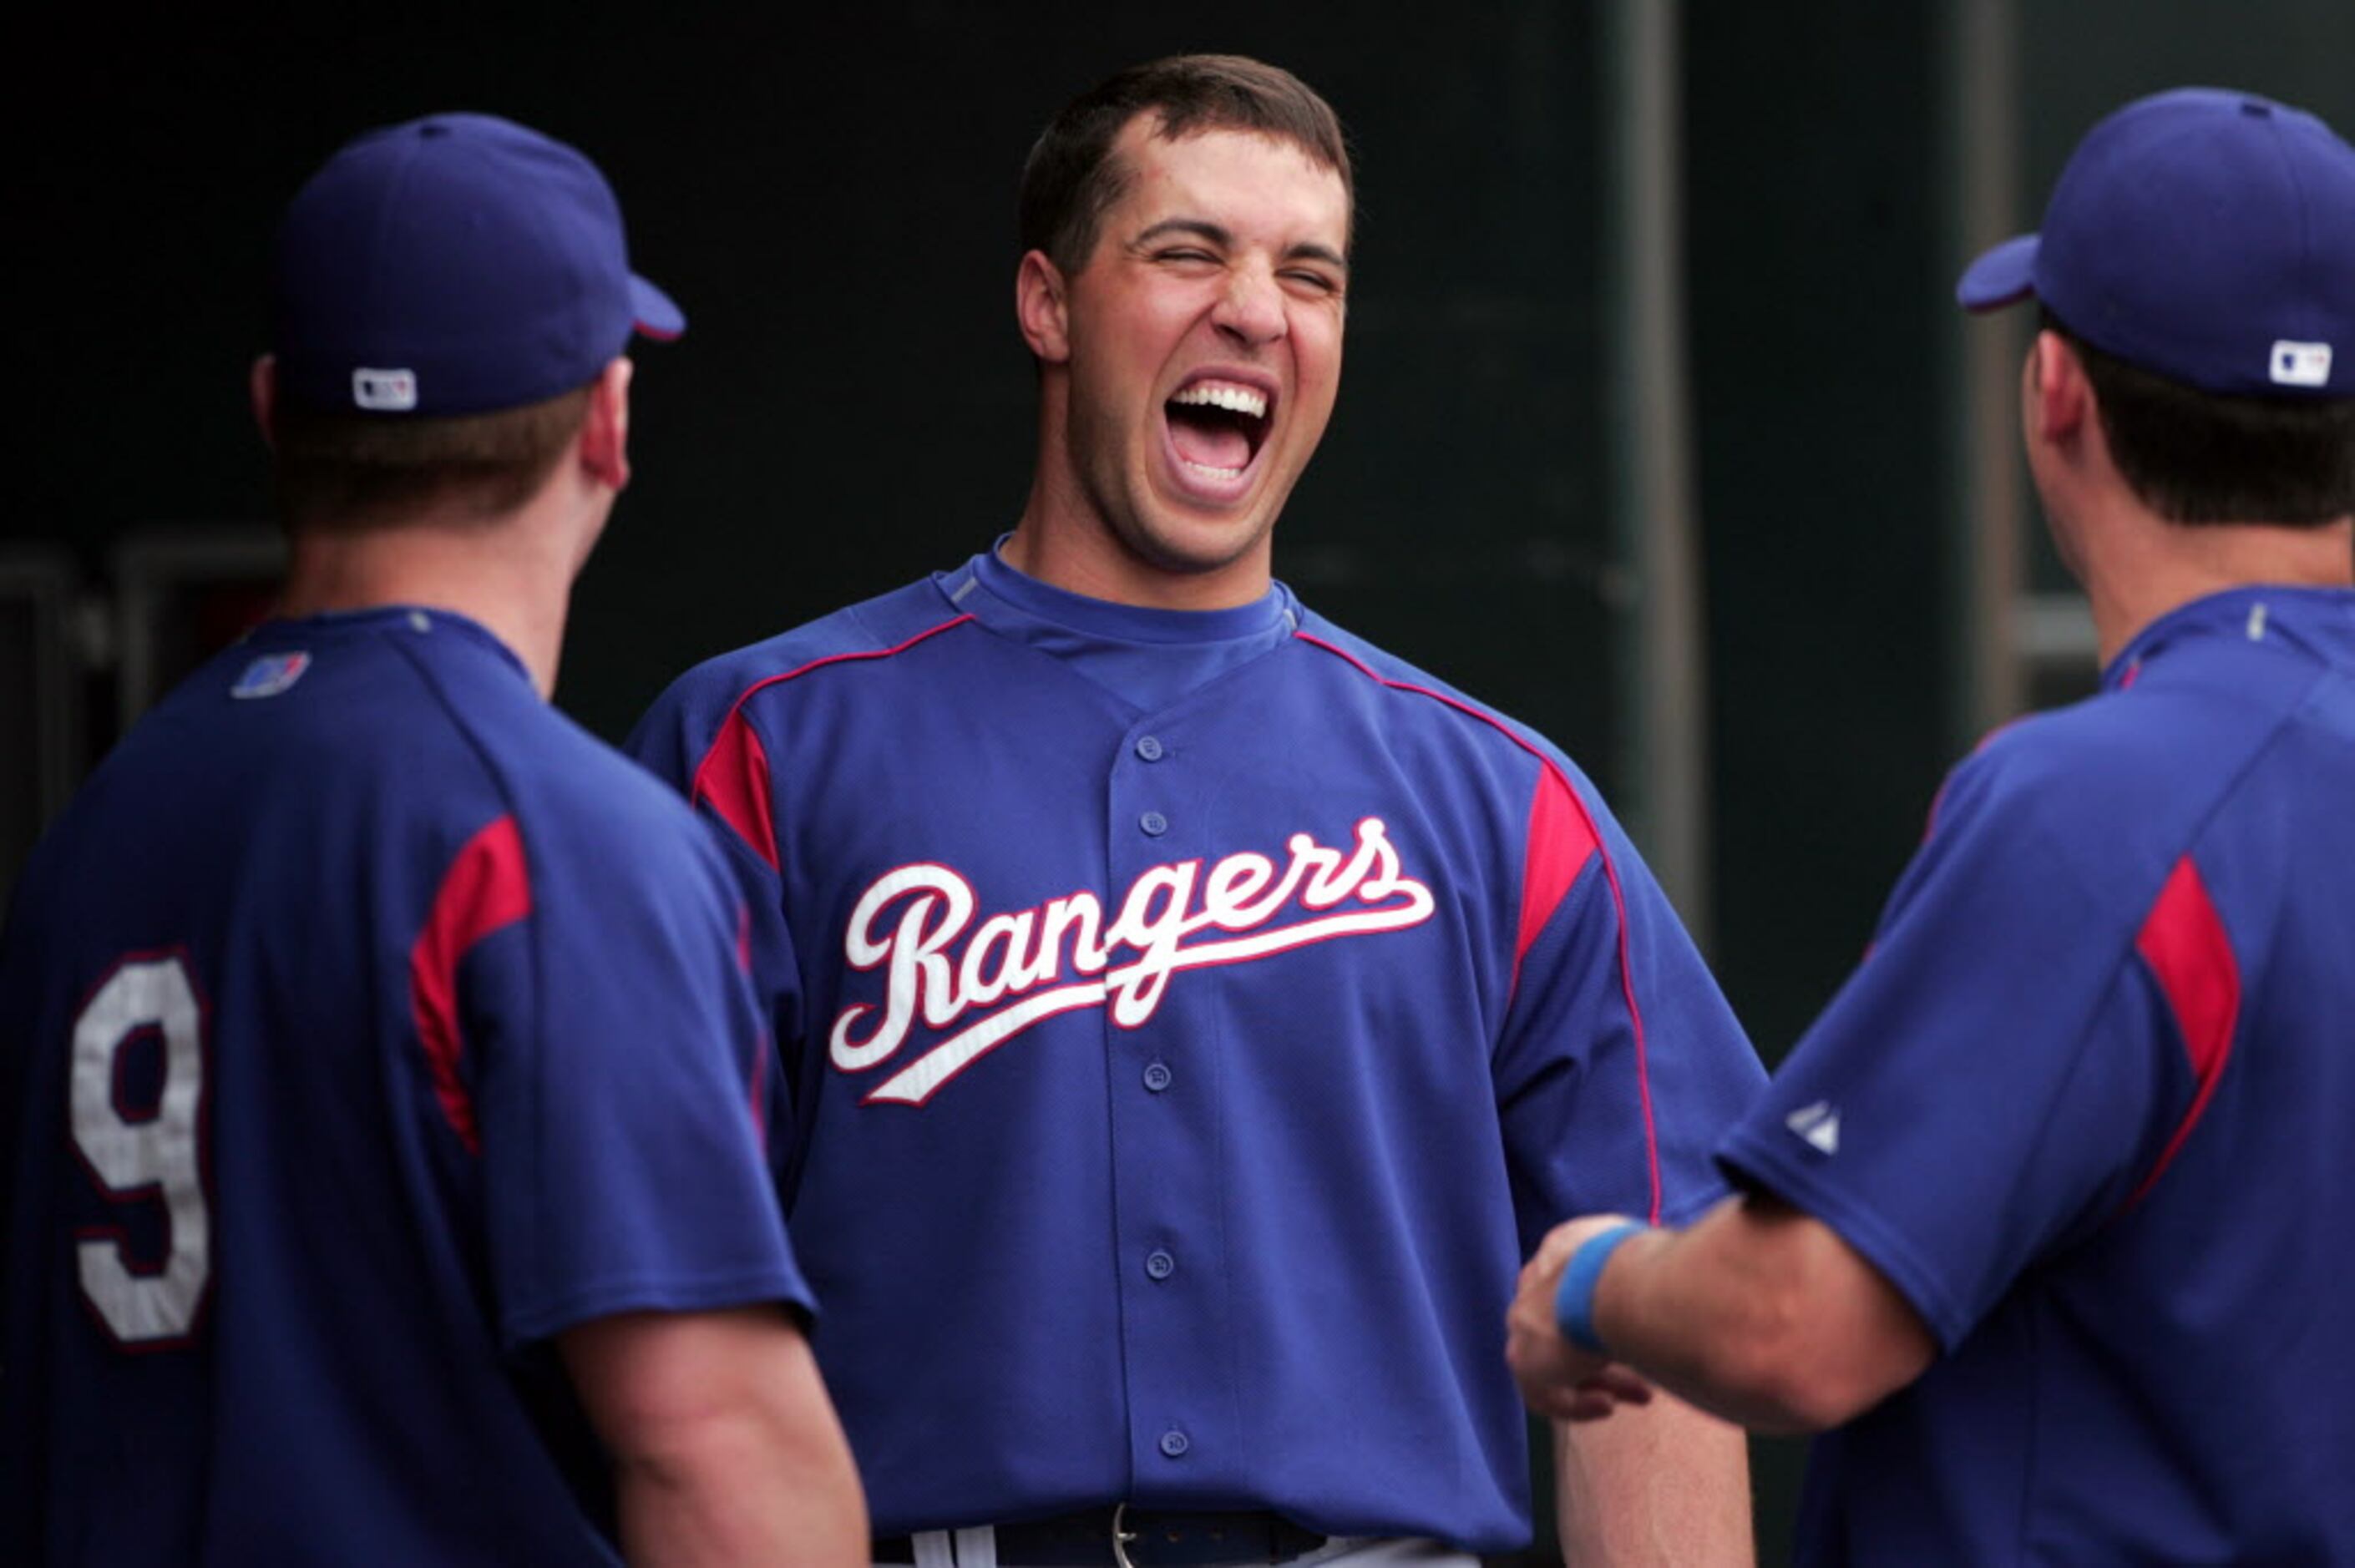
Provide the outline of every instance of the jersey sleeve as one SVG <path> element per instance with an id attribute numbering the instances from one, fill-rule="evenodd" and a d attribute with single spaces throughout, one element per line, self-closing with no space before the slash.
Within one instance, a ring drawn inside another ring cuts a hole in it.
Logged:
<path id="1" fill-rule="evenodd" d="M 1494 1060 L 1523 1251 L 1531 1251 L 1550 1226 L 1575 1214 L 1610 1211 L 1669 1224 L 1695 1215 L 1726 1191 L 1710 1156 L 1724 1130 L 1757 1095 L 1765 1076 L 1754 1052 L 1666 895 L 1616 822 L 1575 776 L 1550 763 L 1539 778 L 1530 813 L 1512 998 Z"/>
<path id="2" fill-rule="evenodd" d="M 2182 1052 L 2153 1049 L 2170 1029 L 2161 976 L 2135 951 L 2141 912 L 2101 894 L 2079 868 L 2083 842 L 1997 783 L 1982 759 L 1959 768 L 1944 794 L 1933 834 L 1898 885 L 1867 959 L 1777 1073 L 1769 1093 L 1727 1138 L 1720 1160 L 1742 1182 L 1764 1188 L 1829 1224 L 1897 1287 L 1950 1350 L 2032 1262 L 2119 1212 L 2157 1160 L 2189 1097 L 2190 1071 Z"/>
<path id="3" fill-rule="evenodd" d="M 623 746 L 627 753 L 685 797 L 717 840 L 742 895 L 750 920 L 746 944 L 756 994 L 787 1068 L 779 1077 L 779 1128 L 792 1126 L 793 1059 L 802 1033 L 800 970 L 791 931 L 784 919 L 783 885 L 769 747 L 749 703 L 739 700 L 730 683 L 714 686 L 700 670 L 682 678 L 646 712 Z"/>
<path id="4" fill-rule="evenodd" d="M 807 1310 L 814 1303 L 787 1243 L 762 1143 L 769 1054 L 742 964 L 743 911 L 715 855 L 683 818 L 659 823 L 592 821 L 551 812 L 526 820 L 517 837 L 528 911 L 474 946 L 463 974 L 469 1026 L 485 1039 L 475 1082 L 492 1262 L 503 1333 L 511 1343 L 543 1338 L 574 1323 L 626 1310 L 698 1310 L 773 1300 Z"/>

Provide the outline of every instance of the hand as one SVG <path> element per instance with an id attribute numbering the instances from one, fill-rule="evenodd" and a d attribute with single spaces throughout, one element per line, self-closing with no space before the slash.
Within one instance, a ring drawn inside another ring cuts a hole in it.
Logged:
<path id="1" fill-rule="evenodd" d="M 1588 1421 L 1608 1416 L 1621 1404 L 1648 1404 L 1654 1393 L 1650 1384 L 1628 1368 L 1574 1345 L 1562 1335 L 1555 1319 L 1555 1299 L 1570 1256 L 1590 1237 L 1625 1221 L 1622 1216 L 1604 1214 L 1577 1218 L 1554 1228 L 1523 1268 L 1515 1300 L 1508 1312 L 1507 1358 L 1525 1401 L 1534 1412 L 1558 1420 Z"/>

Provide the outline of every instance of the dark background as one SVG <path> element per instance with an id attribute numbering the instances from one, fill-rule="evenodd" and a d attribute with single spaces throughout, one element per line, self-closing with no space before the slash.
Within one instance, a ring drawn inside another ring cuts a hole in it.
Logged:
<path id="1" fill-rule="evenodd" d="M 491 109 L 575 142 L 607 170 L 629 214 L 634 263 L 687 310 L 688 336 L 637 355 L 634 485 L 578 591 L 559 702 L 614 738 L 672 675 L 698 659 L 958 560 L 1013 523 L 1031 459 L 1031 372 L 1010 320 L 1016 172 L 1051 109 L 1121 64 L 1187 48 L 1241 50 L 1293 67 L 1336 103 L 1357 144 L 1359 222 L 1344 391 L 1332 429 L 1278 530 L 1277 571 L 1328 615 L 1548 732 L 1614 789 L 1628 740 L 1604 466 L 1607 190 L 1602 7 L 1580 4 L 1131 7 L 896 2 L 831 13 L 611 7 L 247 7 L 229 16 L 48 11 L 18 27 L 7 221 L 17 271 L 4 546 L 48 547 L 94 597 L 119 586 L 125 540 L 267 520 L 266 469 L 244 408 L 245 366 L 264 342 L 263 257 L 276 210 L 310 170 L 357 129 L 441 109 Z M 1955 340 L 1944 51 L 1966 0 L 1683 6 L 1689 317 L 1706 569 L 1715 966 L 1766 1057 L 1778 1060 L 1859 953 L 1941 773 L 1965 744 L 1950 662 Z M 2269 91 L 2355 125 L 2355 8 L 2339 0 L 2080 0 L 2017 9 L 2022 228 L 2082 130 L 2127 96 L 2195 79 Z M 121 630 L 84 624 L 77 772 L 112 738 Z M 1783 1559 L 1798 1450 L 1759 1446 L 1764 1560 Z M 13 687 L 0 726 L 15 779 L 36 743 Z M 0 837 L 0 887 L 21 855 L 26 794 L 12 781 L 13 838 Z M 21 618 L 0 648 L 0 675 L 24 670 Z"/>

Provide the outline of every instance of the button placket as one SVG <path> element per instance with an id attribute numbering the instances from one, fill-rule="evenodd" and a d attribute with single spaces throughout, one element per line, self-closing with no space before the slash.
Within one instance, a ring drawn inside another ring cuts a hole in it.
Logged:
<path id="1" fill-rule="evenodd" d="M 1205 1462 L 1191 1456 L 1197 1432 L 1217 1450 L 1220 1417 L 1204 1408 L 1198 1376 L 1175 1370 L 1170 1351 L 1198 1341 L 1214 1310 L 1220 1262 L 1216 1245 L 1202 1245 L 1188 1207 L 1173 1202 L 1171 1188 L 1200 1174 L 1205 1154 L 1198 1141 L 1200 1118 L 1218 1115 L 1195 1097 L 1173 1095 L 1176 1078 L 1170 1057 L 1185 1036 L 1179 1008 L 1124 1029 L 1106 1022 L 1106 1045 L 1116 1077 L 1144 1089 L 1114 1096 L 1118 1277 L 1124 1302 L 1124 1351 L 1137 1424 L 1130 1428 L 1134 1463 Z M 1178 821 L 1192 796 L 1171 789 L 1182 768 L 1178 746 L 1161 734 L 1132 732 L 1112 758 L 1111 884 L 1115 895 L 1150 872 L 1167 873 L 1165 861 L 1194 853 L 1193 835 L 1207 824 L 1191 818 Z"/>

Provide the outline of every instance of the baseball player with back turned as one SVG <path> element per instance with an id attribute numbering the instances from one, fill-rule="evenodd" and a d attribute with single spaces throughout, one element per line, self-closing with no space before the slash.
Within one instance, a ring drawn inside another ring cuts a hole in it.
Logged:
<path id="1" fill-rule="evenodd" d="M 1185 57 L 1120 73 L 1057 116 L 1025 167 L 1016 314 L 1039 373 L 1034 489 L 1012 535 L 954 568 L 697 669 L 657 703 L 632 746 L 714 819 L 753 893 L 756 963 L 784 1054 L 785 1192 L 797 1249 L 828 1310 L 815 1346 L 870 1490 L 879 1562 L 988 1564 L 1463 1561 L 1529 1539 L 1525 1425 L 1497 1340 L 1518 1262 L 1557 1219 L 1603 1204 L 1674 1219 L 1716 1198 L 1708 1150 L 1763 1081 L 1754 1055 L 1654 881 L 1582 775 L 1540 738 L 1321 620 L 1271 577 L 1269 530 L 1325 429 L 1337 387 L 1352 232 L 1348 161 L 1331 109 L 1288 73 L 1233 57 Z M 1742 1448 L 1732 1427 L 1667 1404 L 1625 1430 L 1585 1428 L 1562 1451 L 1565 1532 L 1581 1559 L 1726 1563 L 1749 1552 Z"/>
<path id="2" fill-rule="evenodd" d="M 620 213 L 602 177 L 578 152 L 506 121 L 453 113 L 371 132 L 343 148 L 294 197 L 276 244 L 275 354 L 255 366 L 253 404 L 272 445 L 293 562 L 281 616 L 197 671 L 128 735 L 39 847 L 16 892 L 0 959 L 0 1559 L 13 1564 L 381 1563 L 385 1565 L 863 1561 L 868 1534 L 855 1473 L 794 1314 L 811 1300 L 785 1238 L 753 1109 L 765 1067 L 763 1028 L 740 959 L 742 900 L 708 833 L 666 789 L 548 707 L 570 585 L 624 482 L 632 324 L 668 336 L 685 325 L 674 304 L 628 270 Z"/>
<path id="3" fill-rule="evenodd" d="M 1821 1429 L 1803 1510 L 1801 1558 L 1822 1563 L 2355 1563 L 2355 1198 L 2345 1177 L 2355 1101 L 2355 149 L 2308 113 L 2245 94 L 2187 89 L 2136 101 L 2094 126 L 2062 171 L 2040 231 L 1988 251 L 1962 278 L 1960 300 L 1977 310 L 2034 295 L 2046 313 L 2021 375 L 2026 455 L 2058 549 L 2088 592 L 2105 669 L 2098 696 L 2000 731 L 1951 777 L 1866 960 L 1721 1150 L 1745 1192 L 1682 1232 L 1592 1217 L 1561 1227 L 1529 1267 L 1512 1315 L 1512 1363 L 1539 1408 L 1607 1404 L 1626 1367 L 1760 1428 Z"/>

